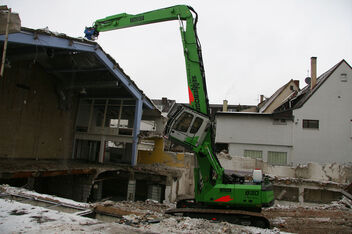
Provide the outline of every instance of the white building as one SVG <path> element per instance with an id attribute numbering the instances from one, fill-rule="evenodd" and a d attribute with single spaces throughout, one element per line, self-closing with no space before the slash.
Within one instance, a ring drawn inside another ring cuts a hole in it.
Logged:
<path id="1" fill-rule="evenodd" d="M 321 163 L 334 162 L 343 163 L 352 161 L 352 67 L 344 59 L 318 78 L 314 75 L 316 68 L 312 68 L 311 84 L 302 89 L 297 95 L 293 95 L 284 102 L 271 114 L 234 112 L 219 112 L 216 117 L 216 143 L 227 144 L 230 155 L 260 158 L 274 165 L 280 165 L 304 163 L 312 161 Z M 316 59 L 312 58 L 312 65 Z"/>

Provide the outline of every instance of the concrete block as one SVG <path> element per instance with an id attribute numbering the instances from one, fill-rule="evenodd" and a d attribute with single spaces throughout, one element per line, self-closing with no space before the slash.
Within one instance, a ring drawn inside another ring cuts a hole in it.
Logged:
<path id="1" fill-rule="evenodd" d="M 134 201 L 135 199 L 136 184 L 136 180 L 130 180 L 128 181 L 127 194 L 127 200 L 130 201 Z"/>

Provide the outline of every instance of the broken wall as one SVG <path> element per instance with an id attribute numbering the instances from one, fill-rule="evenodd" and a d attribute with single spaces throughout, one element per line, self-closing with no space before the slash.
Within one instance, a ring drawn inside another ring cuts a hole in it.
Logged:
<path id="1" fill-rule="evenodd" d="M 320 164 L 312 162 L 305 165 L 299 165 L 295 167 L 285 166 L 273 166 L 261 160 L 246 157 L 232 156 L 227 154 L 219 153 L 218 157 L 222 166 L 228 170 L 237 170 L 241 171 L 245 170 L 250 171 L 257 168 L 262 169 L 264 174 L 272 175 L 278 177 L 284 177 L 305 179 L 309 180 L 324 181 L 329 181 L 339 183 L 352 183 L 352 164 L 339 165 L 335 163 L 327 164 Z"/>
<path id="2" fill-rule="evenodd" d="M 75 110 L 77 103 L 76 97 L 70 96 L 65 96 L 65 103 L 61 102 L 57 90 L 58 84 L 55 83 L 55 78 L 47 73 L 38 65 L 32 61 L 30 62 L 12 63 L 10 69 L 6 69 L 4 78 L 0 80 L 0 158 L 9 158 L 48 159 L 65 159 L 71 157 L 73 138 L 73 129 L 75 117 Z"/>
<path id="3" fill-rule="evenodd" d="M 165 196 L 167 200 L 173 202 L 178 198 L 184 196 L 194 196 L 194 188 L 193 169 L 195 165 L 195 160 L 193 154 L 182 152 L 184 153 L 166 152 L 164 150 L 164 138 L 153 138 L 155 145 L 153 151 L 139 151 L 138 156 L 138 165 L 147 164 L 151 164 L 157 167 L 163 168 L 168 167 L 179 171 L 180 176 L 176 178 L 170 178 L 166 187 Z"/>
<path id="4" fill-rule="evenodd" d="M 154 141 L 154 150 L 152 151 L 144 151 L 140 150 L 138 153 L 138 164 L 155 164 L 155 163 L 164 165 L 172 167 L 184 168 L 186 166 L 185 163 L 185 153 L 181 153 L 167 152 L 164 151 L 164 139 L 160 137 L 156 137 L 149 139 Z"/>

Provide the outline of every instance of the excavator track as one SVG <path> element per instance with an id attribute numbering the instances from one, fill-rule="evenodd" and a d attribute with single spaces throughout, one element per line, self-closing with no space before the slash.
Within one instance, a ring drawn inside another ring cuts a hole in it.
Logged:
<path id="1" fill-rule="evenodd" d="M 269 220 L 264 217 L 261 213 L 247 211 L 227 209 L 215 209 L 193 208 L 177 208 L 173 209 L 170 209 L 165 212 L 167 214 L 176 215 L 180 215 L 189 217 L 194 218 L 199 218 L 206 219 L 219 222 L 223 221 L 235 224 L 250 226 L 253 226 L 261 228 L 271 228 Z"/>

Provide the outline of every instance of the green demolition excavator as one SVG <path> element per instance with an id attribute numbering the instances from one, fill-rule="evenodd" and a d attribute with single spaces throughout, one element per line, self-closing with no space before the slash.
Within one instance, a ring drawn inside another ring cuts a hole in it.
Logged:
<path id="1" fill-rule="evenodd" d="M 92 27 L 85 27 L 85 37 L 90 40 L 96 39 L 101 32 L 173 20 L 179 20 L 185 60 L 187 76 L 189 99 L 189 105 L 180 105 L 170 111 L 168 115 L 169 119 L 165 131 L 165 137 L 174 142 L 180 144 L 194 152 L 197 162 L 194 170 L 195 198 L 178 201 L 176 209 L 168 210 L 167 213 L 174 214 L 182 214 L 186 216 L 202 218 L 269 228 L 271 223 L 260 213 L 262 207 L 270 207 L 274 201 L 274 196 L 272 186 L 262 175 L 261 170 L 254 170 L 253 180 L 247 180 L 242 176 L 235 174 L 226 174 L 214 152 L 213 126 L 209 116 L 209 105 L 200 43 L 196 31 L 198 16 L 192 7 L 183 5 L 178 5 L 134 15 L 124 13 L 111 16 L 95 21 Z"/>

